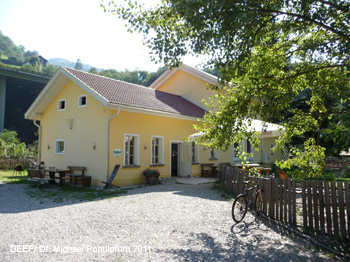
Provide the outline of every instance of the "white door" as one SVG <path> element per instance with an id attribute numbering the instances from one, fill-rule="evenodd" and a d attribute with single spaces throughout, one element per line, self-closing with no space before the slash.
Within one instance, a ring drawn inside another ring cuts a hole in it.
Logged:
<path id="1" fill-rule="evenodd" d="M 179 151 L 180 155 L 179 160 L 179 171 L 178 175 L 187 177 L 188 175 L 191 176 L 192 176 L 192 156 L 191 143 L 182 143 L 180 144 L 179 145 Z"/>

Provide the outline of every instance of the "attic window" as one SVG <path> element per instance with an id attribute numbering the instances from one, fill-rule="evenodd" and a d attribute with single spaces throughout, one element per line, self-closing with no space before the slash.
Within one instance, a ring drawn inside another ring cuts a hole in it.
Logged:
<path id="1" fill-rule="evenodd" d="M 59 100 L 58 103 L 58 110 L 60 111 L 65 110 L 66 106 L 66 101 L 64 98 L 63 100 Z"/>
<path id="2" fill-rule="evenodd" d="M 79 100 L 78 105 L 79 107 L 83 107 L 87 105 L 87 96 L 85 95 L 81 95 L 83 96 L 79 96 Z"/>

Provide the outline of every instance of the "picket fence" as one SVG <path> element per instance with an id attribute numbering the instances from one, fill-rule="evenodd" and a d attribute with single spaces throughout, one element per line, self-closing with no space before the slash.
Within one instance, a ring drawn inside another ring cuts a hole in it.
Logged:
<path id="1" fill-rule="evenodd" d="M 13 169 L 15 167 L 20 164 L 25 168 L 29 167 L 29 159 L 0 159 L 0 169 Z"/>
<path id="2" fill-rule="evenodd" d="M 294 227 L 303 227 L 305 231 L 318 236 L 325 236 L 350 240 L 350 183 L 319 181 L 302 180 L 301 184 L 296 184 L 294 180 L 283 180 L 278 178 L 251 176 L 247 170 L 238 169 L 230 166 L 220 166 L 220 178 L 230 192 L 235 196 L 244 192 L 244 185 L 241 181 L 252 180 L 251 186 L 258 184 L 262 191 L 263 199 L 263 213 L 268 217 L 281 223 Z"/>

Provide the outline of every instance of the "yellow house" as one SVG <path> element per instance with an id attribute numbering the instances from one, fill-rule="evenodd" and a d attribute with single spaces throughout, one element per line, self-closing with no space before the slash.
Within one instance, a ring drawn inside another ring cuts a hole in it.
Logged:
<path id="1" fill-rule="evenodd" d="M 184 138 L 188 137 L 194 133 L 193 124 L 197 123 L 198 119 L 203 117 L 207 109 L 201 101 L 213 95 L 212 91 L 208 90 L 207 84 L 217 84 L 216 77 L 191 67 L 184 65 L 179 68 L 167 71 L 154 82 L 150 88 L 124 82 L 100 76 L 69 68 L 61 67 L 45 87 L 25 114 L 25 118 L 33 120 L 35 125 L 39 127 L 39 159 L 45 162 L 45 166 L 49 166 L 64 169 L 68 166 L 83 166 L 87 168 L 86 174 L 91 176 L 93 184 L 97 185 L 107 180 L 116 164 L 121 166 L 113 183 L 119 185 L 126 185 L 142 183 L 146 180 L 142 174 L 146 168 L 159 169 L 161 177 L 182 176 L 201 176 L 200 163 L 234 162 L 234 150 L 216 152 L 193 144 L 184 142 Z M 269 142 L 264 142 L 267 146 L 266 152 L 270 151 Z M 260 151 L 254 161 L 260 161 L 258 155 L 262 155 Z M 271 144 L 276 139 L 272 136 Z"/>

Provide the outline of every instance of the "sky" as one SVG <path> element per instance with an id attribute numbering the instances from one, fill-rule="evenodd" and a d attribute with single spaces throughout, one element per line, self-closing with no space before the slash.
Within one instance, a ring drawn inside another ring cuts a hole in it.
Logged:
<path id="1" fill-rule="evenodd" d="M 123 70 L 145 70 L 151 72 L 155 71 L 163 65 L 152 62 L 150 56 L 150 50 L 142 44 L 142 35 L 137 33 L 130 34 L 125 27 L 125 22 L 110 13 L 105 13 L 100 6 L 102 0 L 0 0 L 0 31 L 13 40 L 16 45 L 23 45 L 27 50 L 36 51 L 46 59 L 55 58 L 63 58 L 75 62 L 80 58 L 83 63 L 97 68 Z M 200 63 L 200 59 L 188 56 L 183 59 L 184 64 L 195 66 Z M 143 0 L 149 5 L 155 6 L 161 0 Z M 104 0 L 108 4 L 109 0 Z"/>

